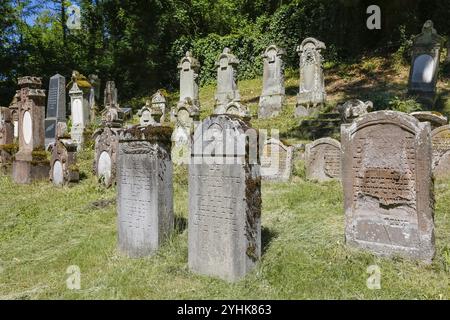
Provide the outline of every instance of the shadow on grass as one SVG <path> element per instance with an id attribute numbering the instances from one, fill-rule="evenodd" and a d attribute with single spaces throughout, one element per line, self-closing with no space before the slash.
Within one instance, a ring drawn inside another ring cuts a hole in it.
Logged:
<path id="1" fill-rule="evenodd" d="M 270 246 L 271 242 L 279 235 L 276 232 L 266 227 L 262 226 L 261 231 L 261 254 L 263 255 Z"/>
<path id="2" fill-rule="evenodd" d="M 174 225 L 175 233 L 180 234 L 184 232 L 185 229 L 186 231 L 187 225 L 187 219 L 184 217 L 182 217 L 175 215 L 174 221 Z"/>

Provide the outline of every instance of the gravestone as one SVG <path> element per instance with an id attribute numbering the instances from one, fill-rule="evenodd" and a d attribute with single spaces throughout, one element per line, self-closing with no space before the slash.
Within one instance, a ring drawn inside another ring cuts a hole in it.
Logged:
<path id="1" fill-rule="evenodd" d="M 119 107 L 118 102 L 118 94 L 116 86 L 114 81 L 108 81 L 107 80 L 106 85 L 104 92 L 104 106 L 105 108 L 112 107 Z"/>
<path id="2" fill-rule="evenodd" d="M 351 123 L 357 118 L 370 112 L 373 107 L 373 102 L 369 101 L 364 102 L 358 99 L 352 99 L 347 101 L 343 104 L 336 106 L 341 116 L 342 123 Z"/>
<path id="3" fill-rule="evenodd" d="M 42 83 L 41 78 L 26 76 L 18 79 L 18 83 L 20 87 L 19 108 L 19 121 L 18 125 L 19 143 L 19 150 L 16 154 L 13 164 L 13 181 L 20 184 L 30 183 L 36 180 L 46 179 L 50 168 L 48 159 L 44 150 L 45 142 L 44 122 L 45 112 L 45 90 L 41 89 Z"/>
<path id="4" fill-rule="evenodd" d="M 306 38 L 297 48 L 300 58 L 300 79 L 299 92 L 297 96 L 297 104 L 295 112 L 295 115 L 299 117 L 305 117 L 313 115 L 318 112 L 320 106 L 324 104 L 326 100 L 326 96 L 322 63 L 324 62 L 320 51 L 326 49 L 325 44 L 322 42 L 313 38 Z"/>
<path id="5" fill-rule="evenodd" d="M 119 134 L 122 129 L 121 128 L 104 126 L 104 127 L 99 129 L 94 133 L 93 137 L 95 141 L 93 171 L 100 183 L 107 187 L 109 187 L 116 183 L 116 169 L 117 157 L 119 138 Z"/>
<path id="6" fill-rule="evenodd" d="M 67 87 L 69 88 L 73 88 L 75 83 L 77 84 L 77 90 L 82 92 L 81 106 L 83 110 L 82 113 L 84 118 L 82 120 L 85 126 L 90 122 L 90 97 L 92 85 L 86 77 L 78 72 L 79 71 L 73 70 L 71 80 Z M 69 94 L 70 96 L 70 91 Z"/>
<path id="7" fill-rule="evenodd" d="M 182 104 L 186 103 L 186 102 L 199 108 L 200 107 L 199 98 L 198 77 L 200 66 L 200 62 L 192 56 L 191 52 L 188 51 L 184 57 L 179 61 L 178 67 L 180 74 L 180 94 L 179 103 Z"/>
<path id="8" fill-rule="evenodd" d="M 441 114 L 441 113 L 433 111 L 419 111 L 417 112 L 412 112 L 410 115 L 414 116 L 417 119 L 422 122 L 429 122 L 431 126 L 432 131 L 433 130 L 448 123 L 448 118 Z"/>
<path id="9" fill-rule="evenodd" d="M 439 35 L 433 27 L 433 22 L 429 20 L 425 22 L 422 28 L 422 33 L 414 37 L 412 48 L 412 57 L 408 85 L 408 93 L 414 96 L 418 96 L 418 101 L 428 107 L 432 107 L 434 105 L 436 98 L 436 85 L 439 68 L 439 62 L 441 49 L 443 45 L 444 39 Z"/>
<path id="10" fill-rule="evenodd" d="M 231 52 L 229 48 L 225 48 L 218 58 L 216 62 L 217 72 L 217 87 L 215 95 L 215 107 L 214 114 L 224 114 L 226 106 L 231 102 L 240 102 L 240 94 L 237 85 L 237 67 L 240 61 Z"/>
<path id="11" fill-rule="evenodd" d="M 191 138 L 193 134 L 195 127 L 195 123 L 198 122 L 200 113 L 199 108 L 195 105 L 192 104 L 192 100 L 186 100 L 178 104 L 176 108 L 176 114 L 175 118 L 176 120 L 175 129 L 172 136 L 173 145 L 172 152 L 172 159 L 175 164 L 185 164 L 189 163 L 190 156 L 191 142 Z"/>
<path id="12" fill-rule="evenodd" d="M 66 122 L 66 98 L 65 85 L 66 87 L 65 79 L 62 75 L 56 74 L 50 78 L 48 96 L 46 117 L 45 122 L 45 144 L 46 150 L 50 143 L 55 143 L 56 131 L 56 126 L 58 122 Z"/>
<path id="13" fill-rule="evenodd" d="M 286 145 L 279 140 L 274 138 L 266 139 L 262 148 L 261 159 L 261 175 L 262 179 L 266 180 L 279 181 L 288 181 L 291 175 L 293 166 L 293 147 Z"/>
<path id="14" fill-rule="evenodd" d="M 14 137 L 14 126 L 12 122 L 12 114 L 10 108 L 0 107 L 0 172 L 6 173 L 10 170 L 12 163 L 13 157 L 15 152 Z"/>
<path id="15" fill-rule="evenodd" d="M 154 125 L 160 122 L 156 120 L 154 116 L 154 112 L 155 112 L 152 108 L 150 104 L 150 101 L 146 101 L 146 105 L 141 108 L 138 112 L 138 116 L 140 117 L 140 124 L 141 126 Z M 156 113 L 157 112 L 156 116 L 159 120 L 162 114 L 157 109 Z"/>
<path id="16" fill-rule="evenodd" d="M 249 120 L 251 117 L 250 113 L 247 107 L 239 102 L 235 101 L 228 103 L 223 109 L 223 114 L 227 114 L 241 117 L 245 119 L 245 120 Z"/>
<path id="17" fill-rule="evenodd" d="M 342 173 L 346 222 L 345 234 L 347 245 L 368 250 L 376 254 L 388 256 L 399 255 L 430 262 L 434 255 L 434 202 L 432 172 L 432 153 L 429 123 L 422 123 L 410 115 L 394 111 L 377 111 L 358 118 L 353 124 L 341 126 L 342 148 Z"/>
<path id="18" fill-rule="evenodd" d="M 51 158 L 50 181 L 57 186 L 61 186 L 73 182 L 79 182 L 79 170 L 76 157 L 77 151 L 77 145 L 71 141 L 70 136 L 67 132 L 67 126 L 65 122 L 59 122 L 57 125 L 56 136 L 56 140 L 54 144 L 51 148 Z"/>
<path id="19" fill-rule="evenodd" d="M 92 74 L 88 76 L 91 87 L 89 95 L 89 101 L 90 117 L 93 121 L 96 117 L 96 113 L 98 109 L 98 102 L 100 98 L 100 89 L 101 81 L 98 76 L 99 75 L 93 74 Z"/>
<path id="20" fill-rule="evenodd" d="M 341 145 L 339 141 L 331 138 L 320 138 L 305 146 L 305 154 L 306 176 L 307 180 L 316 180 L 320 182 L 335 179 L 341 179 Z"/>
<path id="21" fill-rule="evenodd" d="M 281 111 L 285 96 L 284 75 L 284 63 L 282 59 L 285 54 L 285 51 L 275 45 L 269 45 L 262 56 L 264 62 L 263 77 L 263 87 L 261 96 L 259 102 L 258 118 L 266 118 L 278 115 Z"/>
<path id="22" fill-rule="evenodd" d="M 133 127 L 122 132 L 119 139 L 119 147 L 117 188 L 118 238 L 118 246 L 120 251 L 131 257 L 140 257 L 152 255 L 173 230 L 174 226 L 173 201 L 172 166 L 170 154 L 172 128 L 160 126 L 148 126 L 143 128 Z"/>
<path id="23" fill-rule="evenodd" d="M 18 135 L 18 130 L 19 124 L 18 126 L 19 118 L 19 110 L 20 90 L 17 90 L 10 104 L 9 108 L 11 111 L 12 122 L 14 127 L 14 139 L 18 141 L 19 133 Z"/>
<path id="24" fill-rule="evenodd" d="M 195 273 L 214 276 L 230 281 L 235 281 L 243 277 L 254 268 L 261 255 L 261 182 L 259 161 L 257 132 L 241 119 L 230 115 L 215 115 L 206 119 L 196 129 L 194 133 L 191 160 L 189 167 L 189 191 L 188 256 L 189 268 Z"/>
<path id="25" fill-rule="evenodd" d="M 450 125 L 446 125 L 438 127 L 431 132 L 431 136 L 433 151 L 433 163 L 432 167 L 434 176 L 438 178 L 445 178 L 450 176 Z"/>
<path id="26" fill-rule="evenodd" d="M 73 142 L 77 145 L 77 150 L 81 150 L 84 143 L 84 131 L 87 124 L 86 119 L 85 113 L 86 111 L 83 105 L 83 92 L 78 86 L 76 82 L 74 82 L 72 87 L 69 92 L 71 103 L 71 118 L 72 122 L 71 133 L 71 138 Z"/>
<path id="27" fill-rule="evenodd" d="M 165 121 L 165 117 L 167 110 L 167 101 L 162 91 L 160 90 L 159 90 L 152 96 L 151 101 L 152 115 L 156 122 L 161 124 Z"/>

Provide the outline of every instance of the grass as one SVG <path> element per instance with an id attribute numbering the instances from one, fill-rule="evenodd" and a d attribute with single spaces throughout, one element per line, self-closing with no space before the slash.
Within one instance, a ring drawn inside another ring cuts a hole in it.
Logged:
<path id="1" fill-rule="evenodd" d="M 180 167 L 176 167 L 174 179 L 174 204 L 176 219 L 175 232 L 153 257 L 141 259 L 130 259 L 119 254 L 116 247 L 116 227 L 115 188 L 106 189 L 98 185 L 91 171 L 93 153 L 92 149 L 82 151 L 79 157 L 80 171 L 83 179 L 77 184 L 59 189 L 44 181 L 26 185 L 15 185 L 8 176 L 0 176 L 0 298 L 7 299 L 267 299 L 450 299 L 450 180 L 437 181 L 435 185 L 436 203 L 435 221 L 436 225 L 436 257 L 430 266 L 400 258 L 390 259 L 382 258 L 346 247 L 344 241 L 344 220 L 341 185 L 337 182 L 317 183 L 305 181 L 303 164 L 297 160 L 292 181 L 284 183 L 263 182 L 262 191 L 263 208 L 262 215 L 263 255 L 256 268 L 241 281 L 231 284 L 221 280 L 190 273 L 187 266 L 187 238 L 186 221 L 188 213 L 187 171 Z M 253 126 L 260 128 L 279 128 L 281 133 L 288 133 L 296 123 L 292 118 L 295 95 L 294 88 L 298 81 L 294 72 L 287 72 L 286 81 L 288 106 L 279 117 L 269 120 L 252 120 Z M 255 114 L 261 84 L 260 79 L 239 82 L 242 98 Z M 367 267 L 374 264 L 381 268 L 381 290 L 371 290 L 366 287 Z M 81 290 L 68 290 L 66 268 L 75 264 L 81 269 Z M 214 87 L 208 86 L 201 89 L 202 119 L 212 111 Z M 360 66 L 333 66 L 349 73 L 363 67 L 372 73 L 380 69 L 377 61 Z M 340 84 L 346 93 L 351 92 L 349 76 L 347 82 Z M 335 84 L 329 77 L 328 84 L 330 91 Z M 332 101 L 341 95 L 331 93 Z"/>

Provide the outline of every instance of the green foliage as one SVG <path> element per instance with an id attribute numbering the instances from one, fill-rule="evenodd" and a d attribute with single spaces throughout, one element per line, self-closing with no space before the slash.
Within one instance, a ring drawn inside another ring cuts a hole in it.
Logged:
<path id="1" fill-rule="evenodd" d="M 389 109 L 391 110 L 398 111 L 406 113 L 410 113 L 416 111 L 420 111 L 423 109 L 422 108 L 421 104 L 414 99 L 413 98 L 407 99 L 403 99 L 398 97 L 394 97 L 389 103 Z"/>

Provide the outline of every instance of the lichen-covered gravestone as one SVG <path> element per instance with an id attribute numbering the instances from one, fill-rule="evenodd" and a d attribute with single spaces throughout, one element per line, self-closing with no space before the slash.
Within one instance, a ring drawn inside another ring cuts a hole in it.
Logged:
<path id="1" fill-rule="evenodd" d="M 151 103 L 152 115 L 156 122 L 161 124 L 164 123 L 167 110 L 167 100 L 162 91 L 158 90 L 152 97 L 151 99 Z"/>
<path id="2" fill-rule="evenodd" d="M 350 125 L 342 125 L 341 130 L 343 159 L 342 164 L 342 175 L 344 194 L 345 222 L 345 234 L 347 244 L 354 247 L 366 249 L 380 255 L 399 255 L 430 262 L 434 255 L 434 202 L 431 163 L 432 152 L 429 123 L 422 123 L 410 115 L 393 111 L 379 111 L 363 116 Z"/>
<path id="3" fill-rule="evenodd" d="M 418 100 L 424 104 L 430 107 L 434 105 L 436 97 L 436 85 L 439 67 L 440 54 L 444 39 L 439 35 L 433 27 L 433 22 L 429 20 L 424 23 L 422 29 L 422 33 L 413 38 L 411 67 L 410 70 L 408 86 L 408 91 L 410 95 L 418 96 Z"/>
<path id="4" fill-rule="evenodd" d="M 214 114 L 224 114 L 227 105 L 231 102 L 240 102 L 240 94 L 237 85 L 237 67 L 239 63 L 239 59 L 231 53 L 230 48 L 224 48 L 223 52 L 218 58 L 216 62 L 217 72 L 217 87 L 215 95 L 215 107 Z"/>
<path id="5" fill-rule="evenodd" d="M 297 49 L 300 57 L 300 79 L 299 92 L 297 96 L 297 106 L 294 114 L 298 117 L 303 117 L 310 116 L 316 113 L 321 105 L 325 104 L 326 97 L 322 65 L 323 59 L 320 51 L 326 48 L 324 43 L 313 38 L 306 38 Z"/>
<path id="6" fill-rule="evenodd" d="M 341 178 L 341 145 L 339 141 L 331 138 L 321 138 L 310 143 L 305 146 L 306 177 L 310 180 L 325 181 Z"/>
<path id="7" fill-rule="evenodd" d="M 450 177 L 450 125 L 446 125 L 437 128 L 432 131 L 431 135 L 433 151 L 433 172 L 434 176 L 439 178 L 446 177 Z"/>
<path id="8" fill-rule="evenodd" d="M 170 152 L 172 128 L 157 126 L 148 126 L 143 128 L 135 127 L 122 131 L 119 140 L 119 152 L 117 174 L 117 202 L 118 224 L 118 246 L 120 251 L 131 257 L 140 257 L 152 255 L 172 231 L 174 226 L 173 201 L 172 165 Z"/>
<path id="9" fill-rule="evenodd" d="M 59 186 L 73 182 L 79 182 L 79 170 L 76 157 L 77 151 L 77 146 L 70 138 L 70 136 L 67 132 L 67 126 L 65 122 L 58 122 L 56 132 L 56 140 L 51 150 L 51 161 L 50 180 L 54 185 Z"/>
<path id="10" fill-rule="evenodd" d="M 12 116 L 10 108 L 0 107 L 0 172 L 7 172 L 10 170 L 14 154 L 15 149 L 13 144 L 14 142 L 14 126 L 12 122 Z"/>
<path id="11" fill-rule="evenodd" d="M 284 63 L 282 59 L 285 54 L 285 51 L 275 45 L 269 45 L 262 56 L 264 62 L 263 77 L 263 87 L 261 96 L 259 102 L 258 118 L 266 118 L 278 115 L 281 111 L 285 96 L 284 73 Z"/>
<path id="12" fill-rule="evenodd" d="M 56 134 L 56 127 L 58 122 L 66 122 L 66 93 L 65 89 L 66 83 L 65 79 L 61 74 L 56 74 L 50 78 L 49 86 L 47 107 L 45 123 L 45 144 L 46 148 L 51 144 L 55 142 Z"/>
<path id="13" fill-rule="evenodd" d="M 293 166 L 293 147 L 286 145 L 279 140 L 274 138 L 270 138 L 265 141 L 262 149 L 261 160 L 261 176 L 264 180 L 281 181 L 288 181 L 291 175 Z"/>
<path id="14" fill-rule="evenodd" d="M 435 111 L 418 111 L 416 112 L 409 113 L 417 119 L 422 122 L 429 122 L 431 126 L 432 131 L 433 130 L 448 123 L 448 118 L 440 113 Z"/>
<path id="15" fill-rule="evenodd" d="M 116 183 L 116 167 L 119 138 L 119 134 L 122 129 L 118 128 L 105 126 L 105 127 L 98 129 L 94 134 L 95 145 L 94 156 L 93 171 L 100 183 L 108 187 Z"/>
<path id="16" fill-rule="evenodd" d="M 42 82 L 41 78 L 27 76 L 18 79 L 19 86 L 21 87 L 20 91 L 19 106 L 19 121 L 18 125 L 19 143 L 19 150 L 16 154 L 13 164 L 13 180 L 17 183 L 23 184 L 30 183 L 36 180 L 48 179 L 48 175 L 50 168 L 48 159 L 44 150 L 45 144 L 44 126 L 45 108 L 45 90 L 41 89 Z"/>
<path id="17" fill-rule="evenodd" d="M 337 106 L 337 108 L 341 116 L 342 123 L 350 123 L 359 117 L 366 114 L 371 111 L 373 107 L 373 102 L 369 101 L 364 102 L 358 99 L 351 99 L 342 104 Z"/>
<path id="18" fill-rule="evenodd" d="M 214 276 L 230 281 L 235 281 L 243 277 L 254 268 L 261 254 L 261 181 L 257 147 L 258 141 L 256 130 L 252 129 L 248 124 L 237 117 L 226 115 L 215 115 L 206 119 L 195 129 L 192 151 L 192 156 L 189 168 L 189 193 L 188 254 L 189 268 L 196 273 Z"/>

